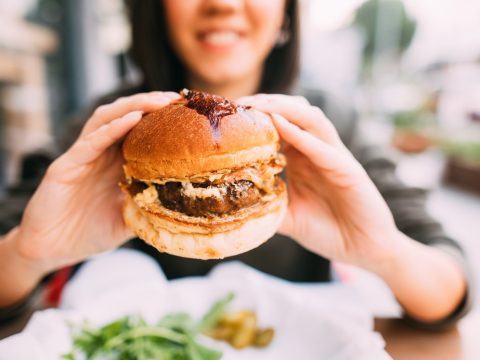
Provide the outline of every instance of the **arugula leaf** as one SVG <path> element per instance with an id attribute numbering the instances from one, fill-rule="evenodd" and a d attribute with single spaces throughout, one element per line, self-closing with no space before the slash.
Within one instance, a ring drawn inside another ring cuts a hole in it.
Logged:
<path id="1" fill-rule="evenodd" d="M 216 360 L 221 359 L 222 353 L 218 351 L 208 348 L 196 342 L 191 339 L 188 340 L 187 347 L 188 360 Z"/>
<path id="2" fill-rule="evenodd" d="M 181 331 L 185 333 L 192 332 L 196 325 L 195 321 L 189 314 L 185 313 L 178 313 L 174 314 L 168 314 L 161 319 L 158 323 L 158 326 L 171 328 L 177 330 Z"/>
<path id="3" fill-rule="evenodd" d="M 203 317 L 198 325 L 197 330 L 199 332 L 203 332 L 208 330 L 215 326 L 215 325 L 219 320 L 225 312 L 228 305 L 234 298 L 234 294 L 230 291 L 224 298 L 217 301 Z"/>
<path id="4" fill-rule="evenodd" d="M 234 296 L 231 292 L 224 298 L 217 301 L 198 323 L 188 313 L 178 313 L 165 315 L 156 325 L 148 325 L 144 319 L 138 316 L 127 316 L 114 321 L 98 329 L 92 327 L 89 323 L 85 322 L 77 328 L 72 330 L 74 339 L 72 352 L 62 355 L 63 359 L 68 360 L 84 359 L 89 360 L 148 360 L 152 359 L 173 360 L 217 360 L 222 357 L 222 353 L 201 344 L 196 339 L 200 332 L 213 327 L 224 313 L 227 305 L 231 302 Z"/>

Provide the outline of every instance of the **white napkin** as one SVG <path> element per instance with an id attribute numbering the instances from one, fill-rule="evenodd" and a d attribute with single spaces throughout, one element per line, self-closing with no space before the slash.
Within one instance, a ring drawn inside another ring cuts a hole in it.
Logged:
<path id="1" fill-rule="evenodd" d="M 225 359 L 269 360 L 288 359 L 370 360 L 391 359 L 384 349 L 384 342 L 380 335 L 373 331 L 373 319 L 353 289 L 341 284 L 295 284 L 261 273 L 238 262 L 224 263 L 218 266 L 206 277 L 196 277 L 167 281 L 154 261 L 142 254 L 129 250 L 120 250 L 100 256 L 84 265 L 65 290 L 60 309 L 36 312 L 23 332 L 0 342 L 0 360 L 60 359 L 61 355 L 70 351 L 71 340 L 66 322 L 87 319 L 95 325 L 100 325 L 128 314 L 140 314 L 148 321 L 155 322 L 164 314 L 172 312 L 187 312 L 199 319 L 214 302 L 232 290 L 236 295 L 231 305 L 232 309 L 252 309 L 256 311 L 260 326 L 271 326 L 275 328 L 275 337 L 269 347 L 264 349 L 250 348 L 238 351 L 231 348 L 228 344 L 205 339 L 206 343 L 222 351 Z"/>

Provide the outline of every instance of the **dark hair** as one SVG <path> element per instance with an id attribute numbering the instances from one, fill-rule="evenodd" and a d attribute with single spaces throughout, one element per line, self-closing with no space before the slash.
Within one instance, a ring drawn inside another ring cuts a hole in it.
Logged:
<path id="1" fill-rule="evenodd" d="M 184 66 L 171 47 L 167 34 L 164 8 L 161 0 L 125 0 L 128 10 L 132 28 L 132 46 L 130 52 L 130 56 L 139 68 L 143 76 L 144 87 L 148 90 L 177 91 L 186 86 Z M 289 91 L 297 76 L 299 57 L 299 29 L 298 6 L 297 0 L 287 0 L 284 29 L 289 33 L 289 41 L 282 46 L 274 47 L 266 60 L 262 80 L 258 91 L 268 93 L 281 93 Z"/>

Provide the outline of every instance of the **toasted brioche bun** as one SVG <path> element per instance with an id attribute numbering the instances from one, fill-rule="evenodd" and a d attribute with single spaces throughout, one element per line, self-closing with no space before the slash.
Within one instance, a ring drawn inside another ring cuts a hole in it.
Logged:
<path id="1" fill-rule="evenodd" d="M 184 257 L 202 259 L 216 259 L 239 254 L 251 250 L 269 239 L 276 231 L 286 211 L 287 199 L 285 184 L 279 179 L 275 180 L 275 188 L 265 191 L 261 187 L 263 183 L 247 179 L 264 191 L 257 202 L 231 212 L 217 216 L 189 216 L 180 211 L 173 211 L 163 206 L 153 185 L 168 182 L 199 182 L 200 178 L 212 179 L 234 170 L 241 172 L 244 168 L 259 172 L 260 176 L 271 182 L 276 173 L 260 170 L 261 166 L 274 166 L 278 158 L 279 136 L 269 116 L 261 112 L 242 107 L 217 96 L 192 92 L 200 100 L 192 104 L 189 96 L 146 115 L 127 135 L 123 144 L 124 169 L 128 184 L 121 186 L 127 195 L 123 212 L 125 223 L 142 239 L 160 251 Z M 149 185 L 145 192 L 128 191 L 129 185 L 137 181 Z M 231 182 L 244 180 L 241 176 Z"/>
<path id="2" fill-rule="evenodd" d="M 126 223 L 136 235 L 161 252 L 166 252 L 170 254 L 188 258 L 205 259 L 217 259 L 240 254 L 256 248 L 274 235 L 281 223 L 285 214 L 287 206 L 287 198 L 284 190 L 276 199 L 264 206 L 269 208 L 252 215 L 240 223 L 233 218 L 230 223 L 225 222 L 221 232 L 205 232 L 200 223 L 183 223 L 173 218 L 159 217 L 157 213 L 143 209 L 128 195 L 124 205 L 123 214 Z"/>
<path id="3" fill-rule="evenodd" d="M 260 161 L 267 161 L 275 157 L 278 149 L 278 134 L 270 118 L 262 112 L 251 110 L 243 111 L 223 117 L 219 124 L 218 132 L 221 136 L 216 135 L 207 117 L 181 104 L 171 104 L 159 110 L 148 114 L 128 134 L 123 145 L 123 156 L 126 161 L 125 170 L 128 175 L 135 178 L 147 180 L 161 178 L 172 178 L 185 179 L 197 174 L 212 173 L 223 169 L 238 168 Z"/>

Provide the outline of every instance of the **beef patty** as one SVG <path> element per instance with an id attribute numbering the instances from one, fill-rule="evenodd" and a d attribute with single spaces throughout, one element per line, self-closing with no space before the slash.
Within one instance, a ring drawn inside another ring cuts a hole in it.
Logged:
<path id="1" fill-rule="evenodd" d="M 168 209 L 184 213 L 190 216 L 203 217 L 210 217 L 228 214 L 253 205 L 259 201 L 263 194 L 251 181 L 241 180 L 232 183 L 212 184 L 207 182 L 203 183 L 192 183 L 194 188 L 202 188 L 215 187 L 219 189 L 217 196 L 199 197 L 191 197 L 184 194 L 181 182 L 168 182 L 163 185 L 155 185 L 161 204 Z"/>

